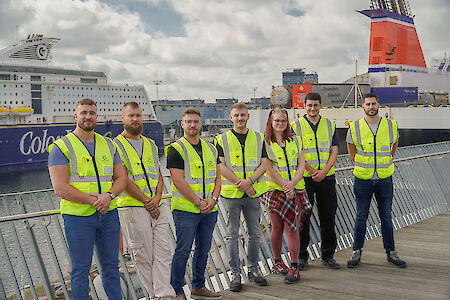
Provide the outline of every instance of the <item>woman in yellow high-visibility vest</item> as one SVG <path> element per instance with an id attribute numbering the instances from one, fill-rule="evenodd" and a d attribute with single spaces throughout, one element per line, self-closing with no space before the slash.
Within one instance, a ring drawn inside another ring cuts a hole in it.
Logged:
<path id="1" fill-rule="evenodd" d="M 305 168 L 305 161 L 302 152 L 302 146 L 300 141 L 296 136 L 291 133 L 287 111 L 283 110 L 272 110 L 269 115 L 265 132 L 265 140 L 268 157 L 272 163 L 267 170 L 267 174 L 269 178 L 268 185 L 269 191 L 263 195 L 261 199 L 262 203 L 268 207 L 272 224 L 271 241 L 271 245 L 275 260 L 274 267 L 274 272 L 285 275 L 285 283 L 294 283 L 300 279 L 300 274 L 297 267 L 300 248 L 300 240 L 298 232 L 300 225 L 304 203 L 309 204 L 308 198 L 305 189 L 303 175 Z M 291 266 L 289 269 L 283 262 L 281 256 L 281 251 L 283 231 L 286 232 L 291 261 Z"/>

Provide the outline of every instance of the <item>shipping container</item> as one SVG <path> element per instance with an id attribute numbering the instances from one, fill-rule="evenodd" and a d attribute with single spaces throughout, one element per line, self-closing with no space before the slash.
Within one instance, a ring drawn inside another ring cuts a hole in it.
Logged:
<path id="1" fill-rule="evenodd" d="M 306 95 L 312 91 L 312 85 L 310 84 L 293 84 L 292 87 L 292 107 L 297 108 L 304 108 L 304 100 Z"/>
<path id="2" fill-rule="evenodd" d="M 322 107 L 334 107 L 349 106 L 353 106 L 355 101 L 355 97 L 354 84 L 340 83 L 328 83 L 326 84 L 316 84 L 312 85 L 312 92 L 320 93 L 322 101 Z M 358 95 L 358 105 L 361 105 L 362 101 L 361 95 L 371 92 L 371 88 L 369 84 L 359 84 L 358 87 L 359 90 Z"/>
<path id="3" fill-rule="evenodd" d="M 418 88 L 416 87 L 372 87 L 372 93 L 374 93 L 378 96 L 380 104 L 383 106 L 400 107 L 404 107 L 412 105 L 418 105 Z"/>

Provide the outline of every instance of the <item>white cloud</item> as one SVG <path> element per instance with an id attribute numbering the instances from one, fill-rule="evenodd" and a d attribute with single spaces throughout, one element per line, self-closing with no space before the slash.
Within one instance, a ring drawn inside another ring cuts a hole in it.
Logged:
<path id="1" fill-rule="evenodd" d="M 166 35 L 164 31 L 152 31 L 149 21 L 144 19 L 125 2 L 119 6 L 114 6 L 94 0 L 83 1 L 53 0 L 11 0 L 0 4 L 0 26 L 0 37 L 0 45 L 7 46 L 15 39 L 15 24 L 18 23 L 21 36 L 31 33 L 41 33 L 62 38 L 61 42 L 54 49 L 54 64 L 60 66 L 105 71 L 110 81 L 116 82 L 121 81 L 144 83 L 150 96 L 154 98 L 153 80 L 164 80 L 159 89 L 159 97 L 168 99 L 201 98 L 210 101 L 214 99 L 235 96 L 245 101 L 253 96 L 253 87 L 258 87 L 257 96 L 269 96 L 272 85 L 281 83 L 281 72 L 288 68 L 305 67 L 307 71 L 317 71 L 321 82 L 341 82 L 354 74 L 354 59 L 358 58 L 360 72 L 367 71 L 370 19 L 354 11 L 369 7 L 369 1 L 350 0 L 346 1 L 326 0 L 227 0 L 139 0 L 148 3 L 148 9 L 155 9 L 162 4 L 173 9 L 183 19 L 185 36 L 177 37 Z M 432 0 L 426 1 L 410 0 L 412 9 L 417 16 L 415 20 L 427 63 L 433 57 L 442 56 L 445 51 L 450 55 L 450 40 L 448 36 L 450 5 L 447 0 Z"/>

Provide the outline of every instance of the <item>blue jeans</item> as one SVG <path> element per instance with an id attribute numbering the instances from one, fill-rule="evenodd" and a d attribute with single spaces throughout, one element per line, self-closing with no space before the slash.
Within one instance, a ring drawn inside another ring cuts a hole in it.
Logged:
<path id="1" fill-rule="evenodd" d="M 65 231 L 72 263 L 71 280 L 71 287 L 73 299 L 82 300 L 89 300 L 89 278 L 90 268 L 92 263 L 93 249 L 95 244 L 102 273 L 102 280 L 104 289 L 109 299 L 114 300 L 122 299 L 120 284 L 120 276 L 118 268 L 119 241 L 120 237 L 120 226 L 117 209 L 115 209 L 103 215 L 97 212 L 90 216 L 63 215 Z"/>
<path id="2" fill-rule="evenodd" d="M 192 245 L 195 238 L 195 247 L 192 264 L 193 277 L 192 284 L 192 289 L 199 289 L 204 287 L 205 280 L 204 276 L 208 257 L 208 253 L 211 247 L 212 237 L 218 214 L 217 211 L 209 214 L 198 214 L 177 210 L 173 210 L 173 217 L 176 229 L 176 248 L 172 259 L 171 272 L 171 277 L 170 282 L 177 295 L 183 294 L 183 285 L 187 261 L 192 248 Z"/>
<path id="3" fill-rule="evenodd" d="M 383 241 L 383 245 L 387 253 L 395 250 L 394 242 L 392 218 L 391 214 L 392 210 L 393 188 L 392 176 L 385 179 L 367 180 L 363 180 L 355 177 L 354 186 L 354 191 L 356 198 L 356 219 L 354 231 L 354 237 L 353 250 L 361 250 L 364 244 L 366 229 L 366 222 L 368 217 L 371 200 L 374 193 L 378 208 L 379 215 L 381 220 L 381 229 Z"/>

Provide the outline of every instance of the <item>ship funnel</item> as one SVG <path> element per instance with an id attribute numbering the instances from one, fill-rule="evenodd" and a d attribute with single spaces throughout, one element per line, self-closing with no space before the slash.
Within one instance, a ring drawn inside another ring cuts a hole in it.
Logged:
<path id="1" fill-rule="evenodd" d="M 381 64 L 406 66 L 426 68 L 426 64 L 422 50 L 412 17 L 408 16 L 409 13 L 404 1 L 399 0 L 398 2 L 394 1 L 376 1 L 384 4 L 379 6 L 387 8 L 379 8 L 360 11 L 359 12 L 371 18 L 370 50 L 369 57 L 369 67 L 376 67 Z"/>

